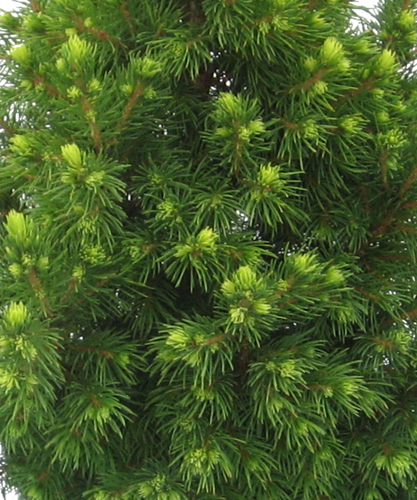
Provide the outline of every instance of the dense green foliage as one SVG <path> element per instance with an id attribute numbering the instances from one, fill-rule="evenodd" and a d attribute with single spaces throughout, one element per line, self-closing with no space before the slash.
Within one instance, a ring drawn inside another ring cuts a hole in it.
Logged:
<path id="1" fill-rule="evenodd" d="M 3 480 L 29 500 L 415 500 L 417 469 L 417 360 L 416 337 L 417 81 L 414 71 L 416 34 L 415 5 L 407 0 L 381 2 L 376 19 L 352 28 L 352 5 L 341 0 L 33 0 L 18 12 L 0 17 L 1 76 L 6 83 L 0 91 L 1 160 L 0 173 L 1 247 L 0 390 L 0 441 L 4 446 Z"/>

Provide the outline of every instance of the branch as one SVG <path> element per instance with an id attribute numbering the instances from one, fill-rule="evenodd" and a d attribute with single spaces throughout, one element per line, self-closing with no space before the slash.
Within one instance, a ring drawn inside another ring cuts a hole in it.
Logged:
<path id="1" fill-rule="evenodd" d="M 376 82 L 376 77 L 373 76 L 368 78 L 356 89 L 352 90 L 348 92 L 343 96 L 342 96 L 331 103 L 332 106 L 335 107 L 341 104 L 351 98 L 354 97 L 361 92 L 365 90 L 371 90 L 375 88 L 374 85 L 375 80 Z"/>
<path id="2" fill-rule="evenodd" d="M 404 313 L 401 315 L 401 319 L 409 319 L 412 321 L 414 321 L 417 317 L 417 308 L 416 308 L 412 310 Z"/>
<path id="3" fill-rule="evenodd" d="M 387 159 L 388 157 L 386 149 L 384 149 L 382 154 L 378 157 L 381 167 L 381 172 L 382 180 L 385 190 L 389 190 L 390 187 L 388 181 L 388 170 Z"/>
<path id="4" fill-rule="evenodd" d="M 120 5 L 120 10 L 124 16 L 131 36 L 134 40 L 136 37 L 136 35 L 133 23 L 132 24 L 131 14 L 128 9 L 128 2 L 126 1 Z"/>
<path id="5" fill-rule="evenodd" d="M 11 136 L 15 135 L 15 132 L 5 120 L 1 119 L 0 120 L 0 125 L 5 131 L 7 135 Z"/>
<path id="6" fill-rule="evenodd" d="M 403 198 L 406 193 L 411 187 L 417 177 L 417 167 L 416 165 L 402 186 L 400 191 L 399 198 Z"/>
<path id="7" fill-rule="evenodd" d="M 365 290 L 355 287 L 354 289 L 359 293 L 364 296 L 371 300 L 371 301 L 376 303 L 380 301 L 381 299 L 381 297 L 375 294 L 373 294 Z"/>
<path id="8" fill-rule="evenodd" d="M 33 11 L 38 13 L 42 12 L 42 10 L 39 2 L 37 1 L 39 0 L 31 0 L 30 3 L 30 5 Z"/>
<path id="9" fill-rule="evenodd" d="M 96 121 L 92 118 L 89 118 L 88 115 L 89 112 L 94 112 L 93 108 L 90 102 L 86 96 L 83 96 L 82 101 L 81 99 L 82 108 L 86 116 L 88 124 L 91 126 L 92 131 L 92 135 L 94 142 L 94 149 L 98 154 L 102 147 L 102 140 L 100 131 Z"/>
<path id="10" fill-rule="evenodd" d="M 365 208 L 365 212 L 368 214 L 370 214 L 370 204 L 367 190 L 366 186 L 362 185 L 359 188 L 362 194 L 363 199 Z"/>
<path id="11" fill-rule="evenodd" d="M 381 225 L 372 231 L 372 236 L 377 237 L 381 236 L 386 233 L 391 224 L 394 219 L 393 214 L 393 210 L 390 210 L 385 217 Z"/>
<path id="12" fill-rule="evenodd" d="M 409 258 L 404 258 L 396 256 L 390 255 L 379 255 L 381 256 L 376 256 L 377 259 L 387 261 L 395 261 L 402 262 L 411 261 L 411 259 Z"/>
<path id="13" fill-rule="evenodd" d="M 237 365 L 235 368 L 236 373 L 238 374 L 239 378 L 241 378 L 246 374 L 250 358 L 250 348 L 247 339 L 246 339 L 242 342 L 238 360 L 237 361 Z"/>
<path id="14" fill-rule="evenodd" d="M 189 4 L 188 19 L 191 22 L 195 24 L 200 25 L 204 23 L 206 18 L 205 17 L 204 11 L 198 6 L 195 0 L 189 0 Z"/>
<path id="15" fill-rule="evenodd" d="M 308 8 L 312 10 L 314 9 L 319 0 L 310 0 L 307 5 L 307 9 Z"/>
<path id="16" fill-rule="evenodd" d="M 104 30 L 100 30 L 96 28 L 92 27 L 93 28 L 84 28 L 85 30 L 86 31 L 91 33 L 96 36 L 100 39 L 112 43 L 116 46 L 120 48 L 124 49 L 125 47 L 122 42 L 116 38 L 113 37 L 107 34 Z"/>
<path id="17" fill-rule="evenodd" d="M 291 88 L 289 91 L 290 92 L 301 90 L 306 90 L 310 89 L 313 85 L 319 81 L 321 81 L 323 77 L 329 70 L 329 68 L 322 68 L 318 70 L 317 70 L 315 74 L 311 77 L 305 81 L 298 84 Z"/>
<path id="18" fill-rule="evenodd" d="M 415 235 L 417 234 L 417 230 L 414 226 L 400 225 L 398 226 L 393 226 L 393 230 L 403 231 L 403 232 Z"/>
<path id="19" fill-rule="evenodd" d="M 298 126 L 295 124 L 286 120 L 287 119 L 282 118 L 281 120 L 285 127 L 291 130 L 299 131 L 300 130 L 299 126 Z"/>
<path id="20" fill-rule="evenodd" d="M 84 19 L 80 16 L 76 16 L 74 20 L 76 25 L 77 30 L 80 32 L 87 32 L 92 34 L 98 38 L 105 41 L 112 43 L 116 46 L 120 48 L 124 49 L 125 47 L 121 41 L 111 36 L 106 32 L 97 28 L 93 27 L 86 27 L 84 23 Z"/>
<path id="21" fill-rule="evenodd" d="M 53 97 L 58 98 L 62 98 L 62 96 L 60 92 L 48 82 L 47 82 L 43 76 L 36 73 L 33 73 L 33 81 L 34 85 L 40 84 L 44 85 L 47 92 Z"/>
<path id="22" fill-rule="evenodd" d="M 84 351 L 101 354 L 107 359 L 110 359 L 114 357 L 114 353 L 112 353 L 108 351 L 87 346 L 77 345 L 73 344 L 69 344 L 68 347 L 75 350 Z"/>
<path id="23" fill-rule="evenodd" d="M 400 207 L 403 209 L 412 208 L 416 208 L 417 206 L 417 202 L 407 202 L 409 203 L 405 203 Z"/>
<path id="24" fill-rule="evenodd" d="M 139 97 L 142 96 L 146 89 L 146 86 L 141 83 L 138 83 L 132 93 L 128 102 L 125 107 L 123 111 L 122 117 L 118 123 L 116 127 L 116 133 L 118 133 L 122 130 L 128 120 Z M 117 140 L 117 134 L 116 134 L 110 142 L 110 145 L 113 145 Z"/>
<path id="25" fill-rule="evenodd" d="M 29 282 L 37 297 L 41 303 L 47 316 L 52 317 L 53 315 L 53 311 L 50 305 L 48 299 L 45 297 L 45 293 L 41 282 L 34 267 L 31 267 L 29 274 Z"/>
<path id="26" fill-rule="evenodd" d="M 223 333 L 224 334 L 219 334 L 205 341 L 206 345 L 212 345 L 222 341 L 226 340 L 228 336 L 227 335 Z"/>

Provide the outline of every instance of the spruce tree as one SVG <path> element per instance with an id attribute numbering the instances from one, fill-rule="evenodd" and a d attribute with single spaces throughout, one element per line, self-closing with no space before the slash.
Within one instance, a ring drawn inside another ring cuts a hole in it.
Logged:
<path id="1" fill-rule="evenodd" d="M 15 13 L 1 16 L 1 134 L 0 441 L 4 450 L 2 478 L 26 500 L 409 500 L 417 498 L 417 357 L 416 340 L 417 80 L 414 69 L 416 33 L 415 0 L 382 0 L 373 19 L 354 28 L 352 3 L 342 0 L 32 0 Z"/>

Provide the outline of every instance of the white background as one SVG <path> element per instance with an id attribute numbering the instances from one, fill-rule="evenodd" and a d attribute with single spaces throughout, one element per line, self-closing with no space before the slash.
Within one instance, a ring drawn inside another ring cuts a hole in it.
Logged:
<path id="1" fill-rule="evenodd" d="M 4 10 L 11 11 L 18 6 L 17 2 L 13 0 L 0 0 L 0 9 Z M 355 2 L 356 4 L 361 6 L 372 7 L 376 2 L 372 0 L 365 0 L 361 1 L 357 1 Z M 7 500 L 17 500 L 17 496 L 11 493 L 7 495 Z"/>
<path id="2" fill-rule="evenodd" d="M 11 10 L 16 7 L 16 2 L 12 0 L 1 0 L 0 4 L 0 8 L 4 10 Z"/>

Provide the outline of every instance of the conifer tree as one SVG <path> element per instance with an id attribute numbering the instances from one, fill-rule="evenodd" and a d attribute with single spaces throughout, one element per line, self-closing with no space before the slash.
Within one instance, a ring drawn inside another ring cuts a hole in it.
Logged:
<path id="1" fill-rule="evenodd" d="M 17 12 L 1 16 L 1 128 L 0 203 L 1 207 L 0 440 L 4 450 L 2 476 L 8 487 L 16 487 L 25 500 L 408 500 L 417 499 L 417 361 L 416 338 L 417 81 L 414 69 L 416 34 L 415 0 L 382 0 L 374 18 L 354 28 L 352 3 L 340 0 L 30 0 Z"/>

